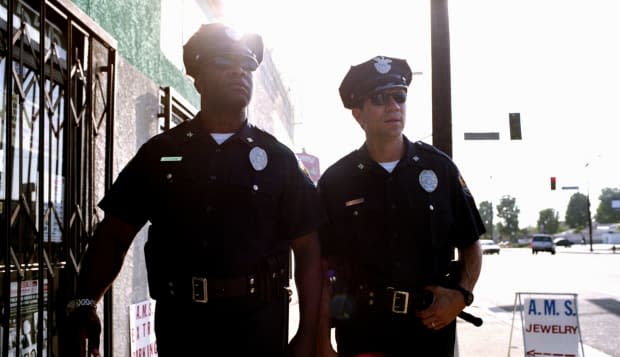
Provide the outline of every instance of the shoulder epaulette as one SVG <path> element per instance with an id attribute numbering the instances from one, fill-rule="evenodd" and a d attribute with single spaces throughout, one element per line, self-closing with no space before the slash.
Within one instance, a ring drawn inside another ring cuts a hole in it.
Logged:
<path id="1" fill-rule="evenodd" d="M 450 161 L 451 162 L 452 162 L 452 158 L 447 154 L 434 146 L 427 143 L 421 141 L 417 141 L 416 143 L 417 147 L 430 153 L 444 157 Z"/>

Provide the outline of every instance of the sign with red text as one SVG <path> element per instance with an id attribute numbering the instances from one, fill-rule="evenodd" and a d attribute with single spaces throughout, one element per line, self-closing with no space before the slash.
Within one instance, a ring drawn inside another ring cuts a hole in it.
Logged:
<path id="1" fill-rule="evenodd" d="M 303 153 L 295 153 L 307 171 L 308 174 L 312 181 L 316 184 L 320 178 L 321 175 L 320 170 L 320 163 L 319 158 L 313 155 L 306 153 L 304 148 Z"/>
<path id="2" fill-rule="evenodd" d="M 584 356 L 580 353 L 581 333 L 578 319 L 576 294 L 543 294 L 539 295 L 529 294 L 523 299 L 522 310 L 522 315 L 525 356 L 540 356 L 573 357 Z"/>
<path id="3" fill-rule="evenodd" d="M 129 321 L 131 338 L 130 343 L 130 347 L 131 357 L 147 357 L 158 356 L 154 326 L 155 300 L 147 300 L 139 303 L 130 305 L 129 311 L 130 315 Z"/>

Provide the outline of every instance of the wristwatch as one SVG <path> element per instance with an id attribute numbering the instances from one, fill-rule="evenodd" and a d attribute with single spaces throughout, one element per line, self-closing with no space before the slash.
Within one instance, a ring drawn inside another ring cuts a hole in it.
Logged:
<path id="1" fill-rule="evenodd" d="M 96 304 L 95 300 L 87 298 L 81 298 L 79 299 L 74 299 L 69 301 L 66 306 L 66 311 L 67 315 L 70 314 L 80 307 L 89 307 L 96 310 Z"/>
<path id="2" fill-rule="evenodd" d="M 473 303 L 474 297 L 473 293 L 468 290 L 464 288 L 459 285 L 455 285 L 455 290 L 459 291 L 463 296 L 464 300 L 466 306 L 470 306 Z"/>

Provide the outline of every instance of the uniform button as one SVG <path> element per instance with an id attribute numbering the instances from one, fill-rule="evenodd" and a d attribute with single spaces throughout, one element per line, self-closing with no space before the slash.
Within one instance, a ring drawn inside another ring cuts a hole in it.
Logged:
<path id="1" fill-rule="evenodd" d="M 434 211 L 434 207 L 431 203 L 431 205 L 429 205 L 429 209 L 432 211 Z"/>
<path id="2" fill-rule="evenodd" d="M 359 214 L 357 210 L 353 211 L 353 216 L 358 216 Z"/>
<path id="3" fill-rule="evenodd" d="M 395 204 L 391 204 L 390 208 L 391 206 L 391 209 L 396 209 L 397 207 L 397 205 Z"/>
<path id="4" fill-rule="evenodd" d="M 171 173 L 167 173 L 166 175 L 166 179 L 168 182 L 172 182 L 173 175 Z"/>
<path id="5" fill-rule="evenodd" d="M 218 178 L 216 177 L 218 176 L 212 175 L 209 177 L 210 181 L 214 181 Z"/>
<path id="6" fill-rule="evenodd" d="M 399 236 L 399 234 L 395 232 L 392 234 L 393 239 L 394 238 L 398 238 Z"/>
<path id="7" fill-rule="evenodd" d="M 220 148 L 216 148 L 215 151 L 216 153 L 220 153 L 221 151 L 221 149 Z"/>
<path id="8" fill-rule="evenodd" d="M 395 267 L 400 268 L 402 264 L 401 263 L 400 261 L 396 261 L 394 264 Z"/>
<path id="9" fill-rule="evenodd" d="M 254 191 L 258 191 L 259 188 L 258 185 L 253 185 L 252 188 Z"/>

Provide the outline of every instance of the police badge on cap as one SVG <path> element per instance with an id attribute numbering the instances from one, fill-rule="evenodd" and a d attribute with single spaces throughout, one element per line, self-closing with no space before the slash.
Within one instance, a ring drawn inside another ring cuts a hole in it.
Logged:
<path id="1" fill-rule="evenodd" d="M 262 39 L 258 34 L 252 33 L 242 33 L 230 27 L 220 23 L 209 23 L 201 26 L 183 47 L 183 60 L 187 74 L 195 78 L 200 72 L 201 65 L 204 65 L 204 59 L 217 55 L 229 55 L 242 56 L 254 61 L 256 67 L 262 62 L 263 56 L 263 43 Z"/>
<path id="2" fill-rule="evenodd" d="M 339 89 L 340 95 L 345 108 L 350 109 L 360 105 L 366 96 L 372 92 L 393 88 L 408 88 L 412 78 L 412 72 L 406 60 L 382 56 L 377 56 L 369 60 L 356 66 L 352 66 L 344 78 Z"/>

